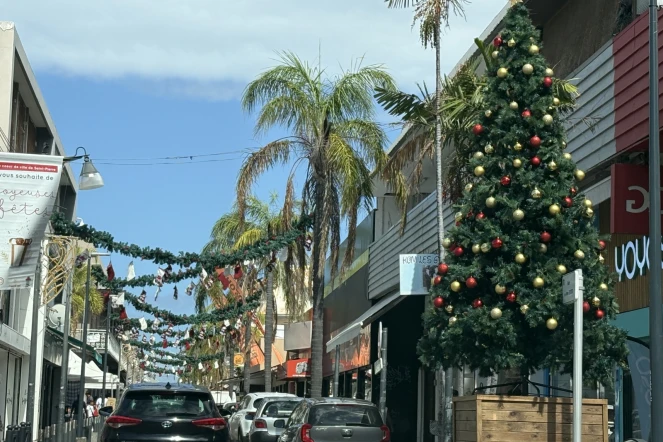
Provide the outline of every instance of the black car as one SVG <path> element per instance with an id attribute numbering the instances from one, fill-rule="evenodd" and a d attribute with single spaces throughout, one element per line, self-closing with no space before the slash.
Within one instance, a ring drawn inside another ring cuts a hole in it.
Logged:
<path id="1" fill-rule="evenodd" d="M 212 395 L 207 388 L 185 384 L 156 383 L 132 384 L 123 394 L 114 412 L 107 418 L 100 437 L 100 442 L 163 442 L 177 440 L 183 442 L 229 442 L 229 435 L 227 423 L 215 405 Z"/>

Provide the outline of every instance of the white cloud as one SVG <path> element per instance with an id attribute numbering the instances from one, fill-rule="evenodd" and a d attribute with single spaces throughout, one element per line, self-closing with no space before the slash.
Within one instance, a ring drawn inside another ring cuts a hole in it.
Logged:
<path id="1" fill-rule="evenodd" d="M 31 63 L 36 69 L 49 69 L 63 74 L 103 78 L 138 77 L 151 82 L 158 91 L 221 99 L 231 98 L 260 71 L 274 65 L 277 51 L 289 50 L 312 62 L 316 62 L 321 47 L 322 64 L 335 70 L 339 65 L 347 67 L 354 58 L 365 56 L 365 63 L 385 63 L 403 88 L 411 88 L 415 82 L 425 81 L 430 84 L 434 74 L 434 51 L 421 48 L 417 29 L 411 29 L 412 10 L 389 10 L 383 0 L 280 0 L 58 0 L 20 0 L 5 4 L 0 19 L 15 21 Z M 466 8 L 467 21 L 456 17 L 445 34 L 442 54 L 445 73 L 451 69 L 504 5 L 504 0 L 474 0 Z"/>

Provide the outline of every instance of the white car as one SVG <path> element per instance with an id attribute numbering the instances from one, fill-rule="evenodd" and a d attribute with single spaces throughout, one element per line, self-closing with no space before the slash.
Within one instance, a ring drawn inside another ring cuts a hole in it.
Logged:
<path id="1" fill-rule="evenodd" d="M 235 414 L 229 420 L 229 429 L 231 442 L 248 442 L 248 437 L 253 420 L 258 407 L 261 405 L 263 399 L 269 397 L 297 397 L 296 395 L 285 393 L 271 392 L 273 393 L 263 392 L 251 393 L 245 396 L 240 403 L 239 408 Z"/>

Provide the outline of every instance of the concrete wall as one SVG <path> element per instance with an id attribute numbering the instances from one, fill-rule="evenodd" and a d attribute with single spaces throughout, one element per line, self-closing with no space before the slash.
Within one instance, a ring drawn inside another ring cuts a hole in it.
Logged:
<path id="1" fill-rule="evenodd" d="M 0 128 L 7 138 L 10 137 L 13 82 L 13 77 L 15 54 L 14 46 L 15 38 L 15 31 L 13 23 L 9 22 L 0 22 Z M 0 141 L 0 152 L 8 151 L 8 147 L 4 142 Z"/>

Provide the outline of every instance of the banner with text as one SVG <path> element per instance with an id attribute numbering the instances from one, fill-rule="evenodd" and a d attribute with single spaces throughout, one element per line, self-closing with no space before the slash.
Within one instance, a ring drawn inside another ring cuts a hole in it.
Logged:
<path id="1" fill-rule="evenodd" d="M 399 258 L 400 264 L 400 295 L 426 295 L 428 294 L 439 263 L 439 255 L 435 254 L 401 254 Z"/>
<path id="2" fill-rule="evenodd" d="M 650 349 L 643 343 L 632 339 L 628 339 L 627 344 L 629 352 L 627 358 L 633 384 L 633 388 L 635 401 L 635 406 L 640 423 L 640 428 L 641 432 L 640 439 L 649 440 L 651 413 L 651 380 L 650 357 Z"/>
<path id="3" fill-rule="evenodd" d="M 611 199 L 610 234 L 630 234 L 647 235 L 649 231 L 649 170 L 648 166 L 629 164 L 612 164 L 611 169 Z M 659 187 L 658 191 L 660 199 L 661 190 Z M 660 181 L 663 185 L 663 174 Z"/>
<path id="4" fill-rule="evenodd" d="M 39 248 L 54 207 L 61 177 L 63 158 L 58 156 L 11 153 L 2 152 L 0 156 L 0 289 L 27 287 L 32 286 L 39 253 Z"/>

